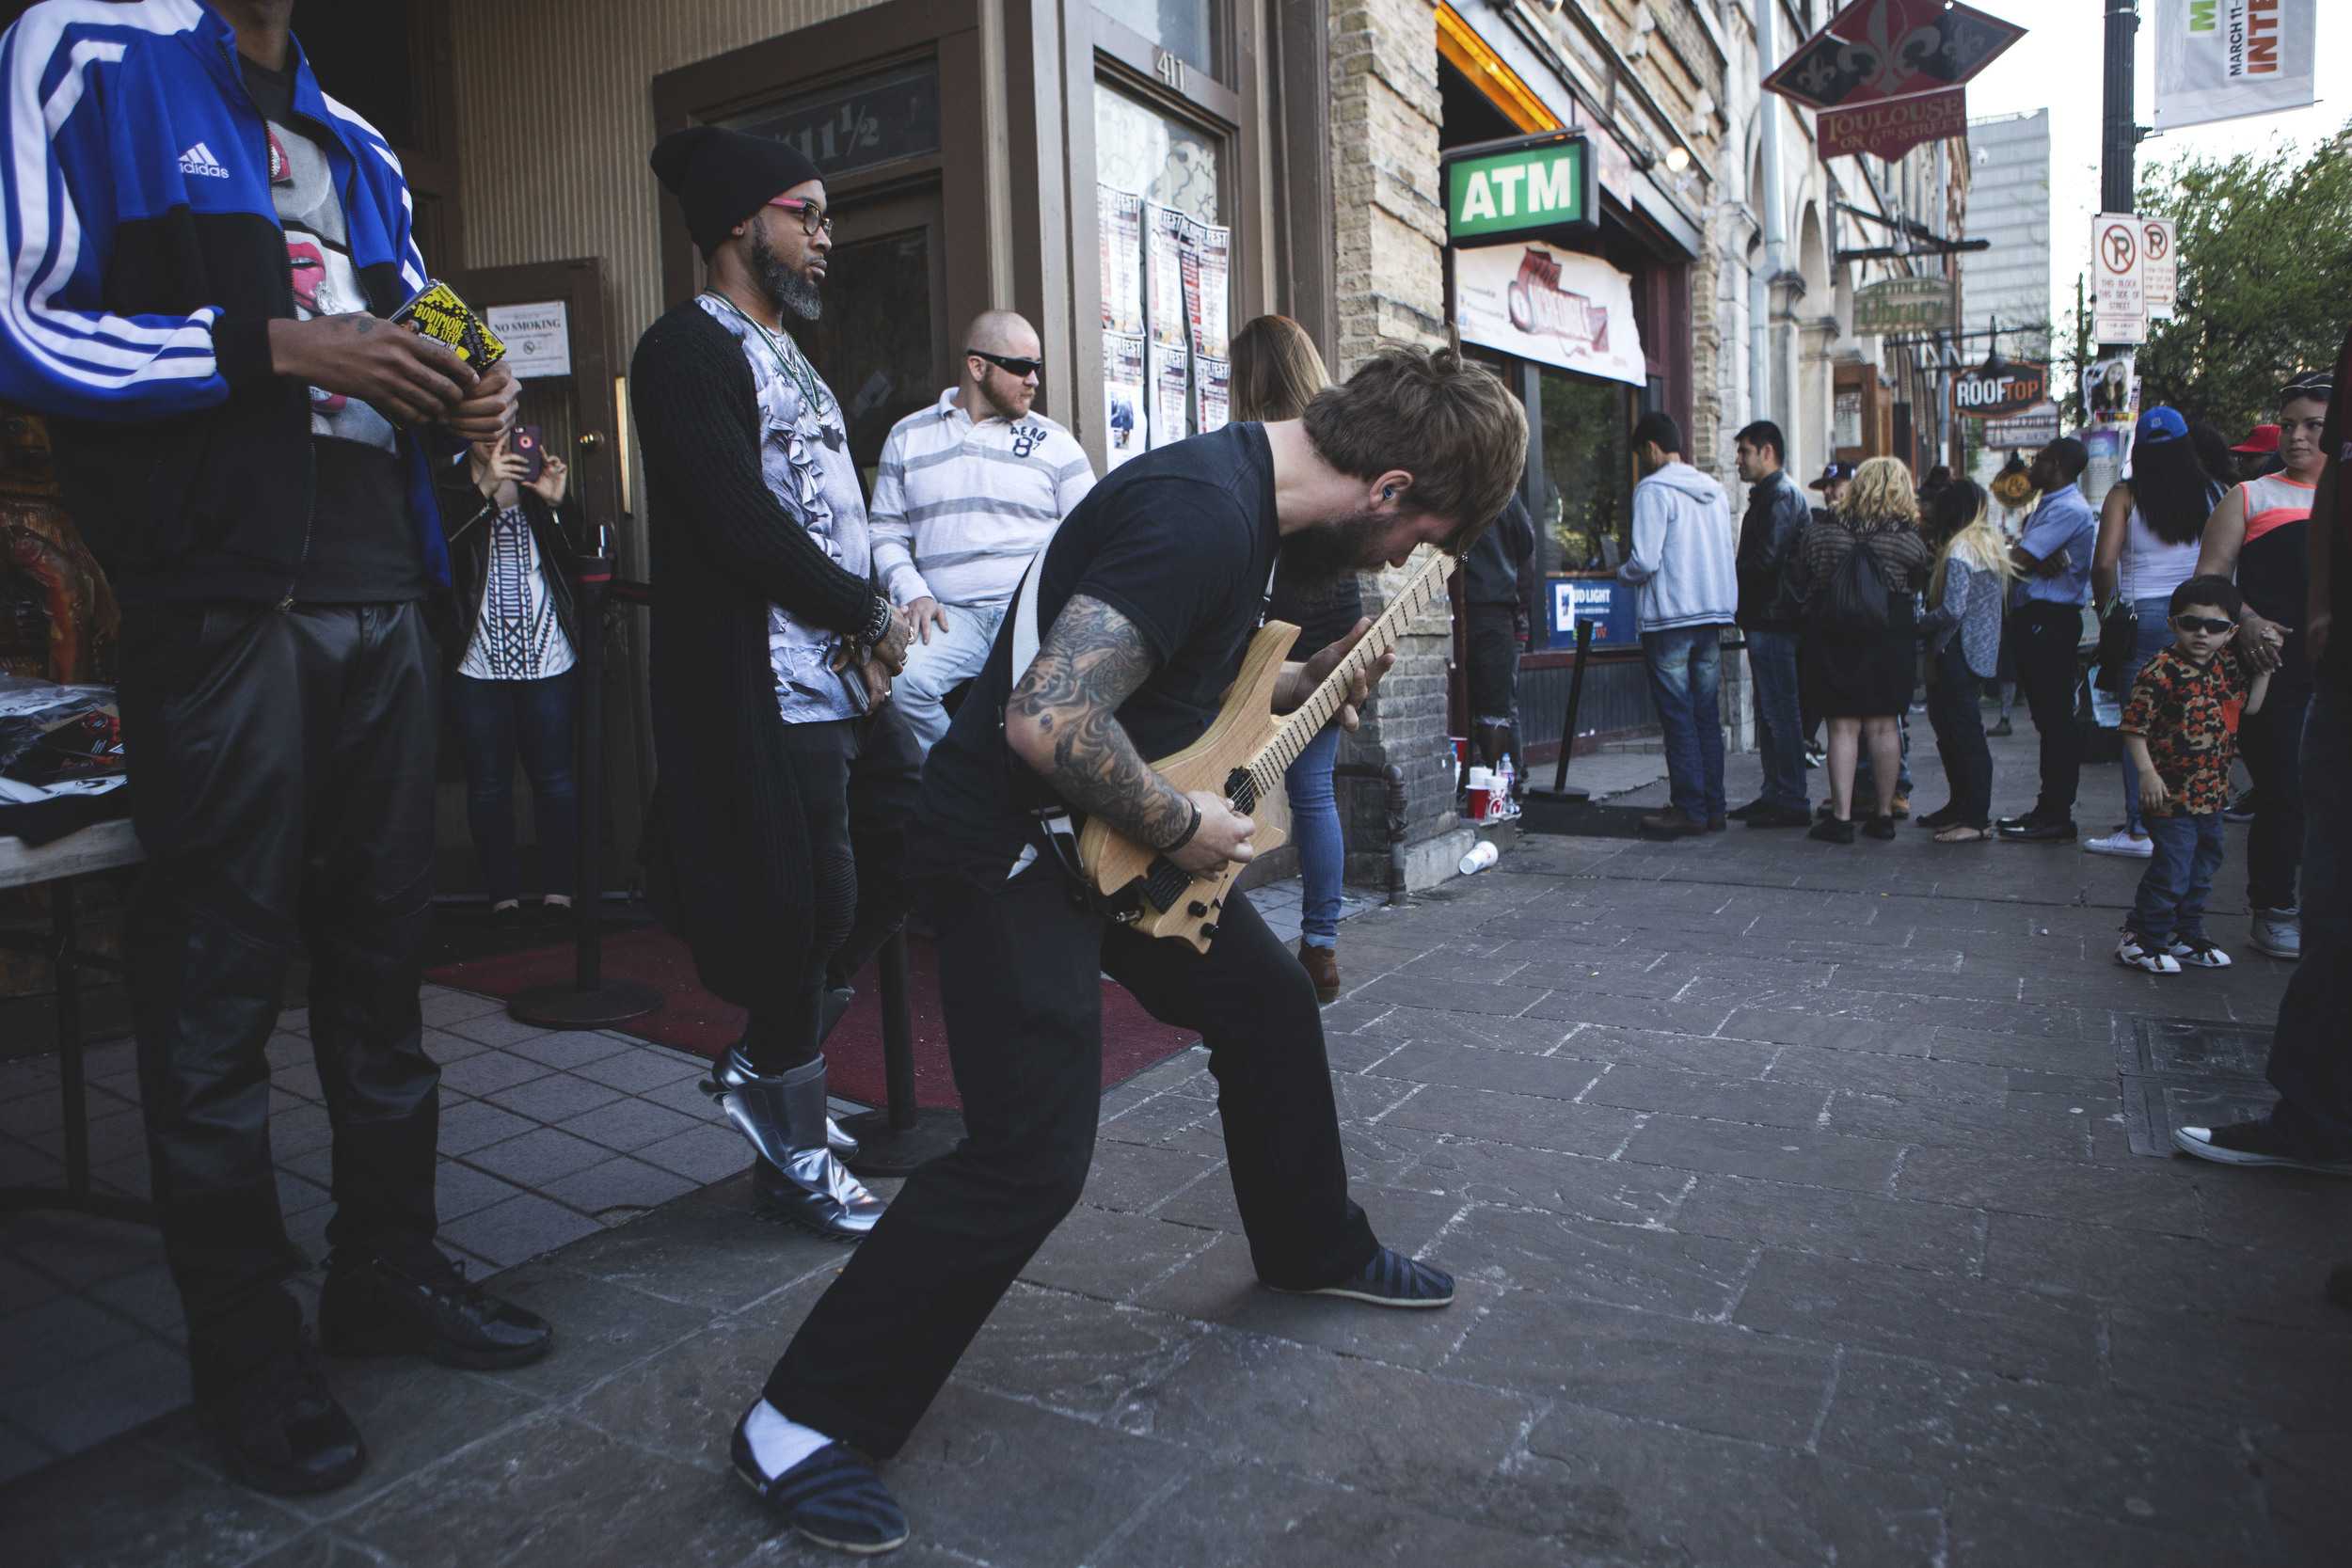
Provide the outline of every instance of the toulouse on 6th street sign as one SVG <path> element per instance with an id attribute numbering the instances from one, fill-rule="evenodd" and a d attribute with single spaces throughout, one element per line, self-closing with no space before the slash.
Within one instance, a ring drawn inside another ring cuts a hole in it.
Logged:
<path id="1" fill-rule="evenodd" d="M 2145 251 L 2141 220 L 2133 214 L 2100 214 L 2094 220 L 2092 238 L 2093 338 L 2102 344 L 2137 344 L 2146 341 L 2147 310 L 2144 270 Z"/>
<path id="2" fill-rule="evenodd" d="M 2021 37 L 2026 29 L 1951 0 L 1857 0 L 1841 10 L 1821 32 L 1802 43 L 1762 86 L 1819 109 L 1851 108 L 1963 85 Z"/>

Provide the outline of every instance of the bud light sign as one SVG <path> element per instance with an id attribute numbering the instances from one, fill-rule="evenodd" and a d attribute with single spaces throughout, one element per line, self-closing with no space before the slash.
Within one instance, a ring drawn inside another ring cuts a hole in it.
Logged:
<path id="1" fill-rule="evenodd" d="M 1574 647 L 1576 624 L 1580 621 L 1593 622 L 1592 644 L 1596 649 L 1637 643 L 1633 591 L 1629 586 L 1607 578 L 1581 578 L 1555 577 L 1549 579 L 1548 642 L 1551 647 Z"/>

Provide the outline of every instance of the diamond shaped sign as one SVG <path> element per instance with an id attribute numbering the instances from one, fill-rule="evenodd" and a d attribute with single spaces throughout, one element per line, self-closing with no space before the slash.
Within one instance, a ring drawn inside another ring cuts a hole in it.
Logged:
<path id="1" fill-rule="evenodd" d="M 1762 86 L 1817 109 L 1853 108 L 1965 84 L 2027 30 L 1967 6 L 1938 0 L 1855 0 L 1833 19 L 1825 29 L 1802 44 Z"/>

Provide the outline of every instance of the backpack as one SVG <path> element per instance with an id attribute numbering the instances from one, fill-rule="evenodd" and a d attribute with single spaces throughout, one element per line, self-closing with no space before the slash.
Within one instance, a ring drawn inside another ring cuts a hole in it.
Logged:
<path id="1" fill-rule="evenodd" d="M 1857 535 L 1853 548 L 1838 562 L 1822 587 L 1815 617 L 1825 629 L 1854 635 L 1886 632 L 1892 624 L 1891 610 L 1892 593 L 1877 558 Z"/>

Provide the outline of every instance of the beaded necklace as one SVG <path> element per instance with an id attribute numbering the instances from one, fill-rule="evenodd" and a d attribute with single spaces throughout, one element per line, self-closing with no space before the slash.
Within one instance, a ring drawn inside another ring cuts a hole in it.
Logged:
<path id="1" fill-rule="evenodd" d="M 821 381 L 794 344 L 787 348 L 787 340 L 783 341 L 724 294 L 709 289 L 706 293 L 721 302 L 736 316 L 755 331 L 787 377 L 803 395 L 805 404 L 821 424 L 834 405 Z M 830 429 L 825 432 L 828 446 L 833 445 Z"/>

